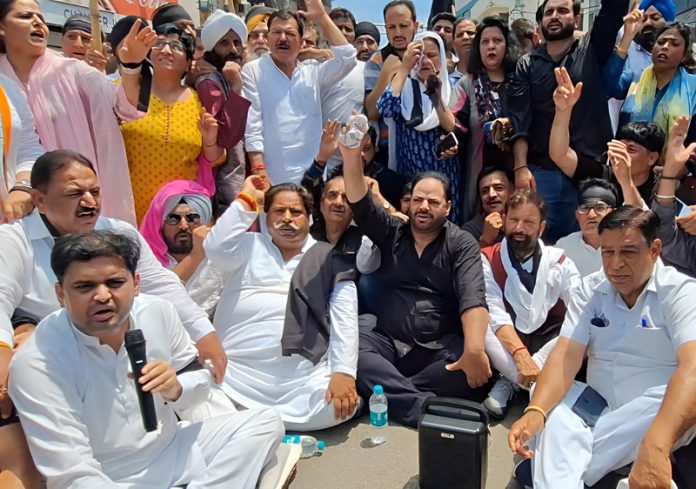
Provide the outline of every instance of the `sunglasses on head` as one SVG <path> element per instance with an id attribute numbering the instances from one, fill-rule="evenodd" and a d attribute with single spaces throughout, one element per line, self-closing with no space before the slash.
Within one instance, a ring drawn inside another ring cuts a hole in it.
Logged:
<path id="1" fill-rule="evenodd" d="M 165 223 L 169 225 L 178 225 L 184 217 L 188 223 L 196 224 L 200 223 L 201 219 L 200 215 L 195 213 L 183 215 L 175 214 L 171 214 L 167 215 L 165 219 Z"/>

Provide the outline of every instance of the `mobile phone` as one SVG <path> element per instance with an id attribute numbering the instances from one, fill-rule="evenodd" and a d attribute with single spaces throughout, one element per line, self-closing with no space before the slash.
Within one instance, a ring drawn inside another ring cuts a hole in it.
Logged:
<path id="1" fill-rule="evenodd" d="M 433 149 L 433 151 L 437 159 L 442 158 L 442 153 L 458 145 L 458 140 L 456 136 L 453 132 L 449 132 Z"/>
<path id="2" fill-rule="evenodd" d="M 677 218 L 685 216 L 690 214 L 693 212 L 691 208 L 685 203 L 679 199 L 680 198 L 675 197 L 676 211 L 676 216 Z"/>
<path id="3" fill-rule="evenodd" d="M 595 390 L 588 385 L 578 398 L 572 408 L 572 411 L 582 419 L 588 427 L 594 427 L 602 413 L 608 405 L 606 400 Z"/>

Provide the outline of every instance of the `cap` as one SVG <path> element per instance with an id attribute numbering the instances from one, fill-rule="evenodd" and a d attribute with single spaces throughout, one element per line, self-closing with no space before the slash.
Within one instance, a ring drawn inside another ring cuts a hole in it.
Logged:
<path id="1" fill-rule="evenodd" d="M 356 24 L 355 34 L 356 38 L 357 38 L 363 35 L 370 35 L 375 41 L 379 45 L 381 38 L 378 28 L 371 22 L 364 21 Z"/>
<path id="2" fill-rule="evenodd" d="M 318 440 L 317 447 L 318 451 L 322 451 L 324 450 L 326 445 L 325 442 L 326 441 L 321 440 L 319 442 Z"/>
<path id="3" fill-rule="evenodd" d="M 373 389 L 373 393 L 376 394 L 382 394 L 384 393 L 382 385 L 375 385 Z"/>

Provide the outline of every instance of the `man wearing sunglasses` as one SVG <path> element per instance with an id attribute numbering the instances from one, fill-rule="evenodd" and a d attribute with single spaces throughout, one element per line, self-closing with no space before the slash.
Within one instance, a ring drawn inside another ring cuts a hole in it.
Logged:
<path id="1" fill-rule="evenodd" d="M 173 271 L 184 284 L 190 297 L 210 315 L 213 313 L 223 287 L 222 275 L 219 269 L 211 265 L 206 258 L 203 246 L 203 242 L 209 231 L 208 223 L 212 220 L 212 202 L 207 190 L 196 182 L 185 180 L 176 180 L 163 186 L 154 197 L 140 227 L 141 233 L 149 245 L 158 261 L 165 267 Z"/>
<path id="2" fill-rule="evenodd" d="M 581 230 L 558 240 L 556 246 L 564 250 L 565 254 L 575 263 L 580 275 L 584 277 L 601 269 L 602 265 L 601 254 L 599 248 L 599 224 L 603 217 L 616 208 L 618 200 L 616 187 L 610 182 L 604 179 L 593 178 L 582 181 L 579 188 L 580 194 L 579 202 L 575 215 Z"/>

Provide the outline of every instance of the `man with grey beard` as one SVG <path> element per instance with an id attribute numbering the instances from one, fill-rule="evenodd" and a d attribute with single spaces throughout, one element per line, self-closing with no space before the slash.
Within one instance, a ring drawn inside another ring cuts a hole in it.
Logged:
<path id="1" fill-rule="evenodd" d="M 264 194 L 265 180 L 260 175 L 246 178 L 242 191 L 210 231 L 204 243 L 206 255 L 212 264 L 222 269 L 227 280 L 213 321 L 229 359 L 229 374 L 224 377 L 223 390 L 236 403 L 248 408 L 272 406 L 279 412 L 288 431 L 308 431 L 328 428 L 349 419 L 355 414 L 358 398 L 355 384 L 358 350 L 357 292 L 351 271 L 342 258 L 335 254 L 331 244 L 315 241 L 309 234 L 309 219 L 312 203 L 311 195 L 302 187 L 291 183 L 276 184 Z M 261 232 L 248 232 L 249 228 L 260 216 Z"/>

